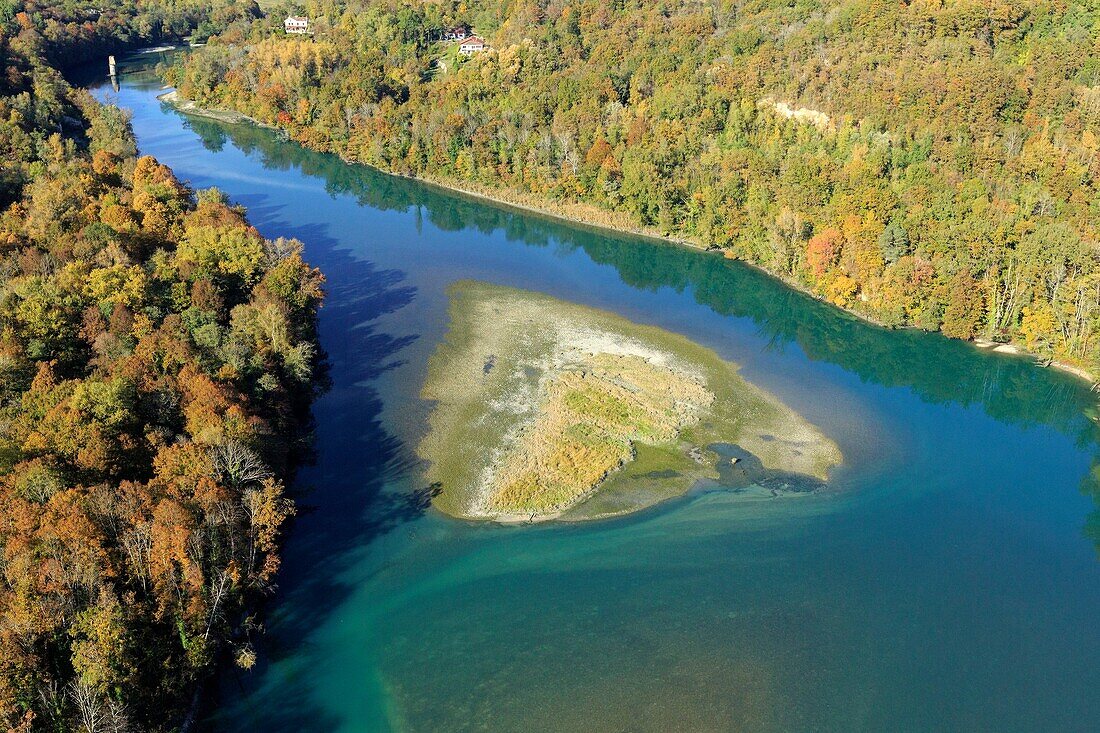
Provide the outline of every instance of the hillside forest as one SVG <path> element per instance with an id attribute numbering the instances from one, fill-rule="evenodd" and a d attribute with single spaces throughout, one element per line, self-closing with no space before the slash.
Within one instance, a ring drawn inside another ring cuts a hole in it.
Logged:
<path id="1" fill-rule="evenodd" d="M 0 199 L 0 594 L 0 725 L 13 731 L 157 731 L 178 729 L 195 709 L 196 694 L 221 660 L 253 665 L 258 603 L 271 591 L 280 562 L 279 535 L 295 508 L 284 487 L 309 446 L 309 410 L 321 364 L 315 326 L 323 278 L 302 260 L 300 242 L 264 239 L 217 190 L 193 192 L 155 159 L 139 156 L 126 114 L 70 86 L 58 70 L 64 60 L 167 38 L 218 12 L 213 6 L 135 2 L 100 11 L 87 2 L 40 6 L 6 3 L 0 17 Z"/>
<path id="2" fill-rule="evenodd" d="M 1093 0 L 673 0 L 441 0 L 325 0 L 269 7 L 267 16 L 241 18 L 164 73 L 184 96 L 210 107 L 233 108 L 284 131 L 304 145 L 396 173 L 411 175 L 604 224 L 686 239 L 754 264 L 841 307 L 889 326 L 915 326 L 959 338 L 1014 342 L 1037 354 L 1097 370 L 1100 366 L 1100 267 L 1096 247 L 1100 162 L 1100 4 Z M 463 24 L 485 38 L 490 49 L 464 58 L 443 31 Z M 286 36 L 281 19 L 290 12 L 310 17 L 310 35 Z"/>

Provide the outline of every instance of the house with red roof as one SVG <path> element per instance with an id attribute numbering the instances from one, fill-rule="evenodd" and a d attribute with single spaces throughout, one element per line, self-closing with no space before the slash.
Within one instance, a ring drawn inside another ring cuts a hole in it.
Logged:
<path id="1" fill-rule="evenodd" d="M 486 50 L 488 47 L 484 40 L 477 36 L 471 36 L 460 42 L 459 53 L 468 56 Z"/>

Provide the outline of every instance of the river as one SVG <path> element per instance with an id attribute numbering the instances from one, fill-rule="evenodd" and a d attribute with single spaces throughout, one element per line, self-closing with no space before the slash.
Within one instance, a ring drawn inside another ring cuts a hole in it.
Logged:
<path id="1" fill-rule="evenodd" d="M 329 283 L 320 334 L 331 364 L 332 387 L 316 404 L 316 462 L 299 476 L 300 513 L 288 538 L 278 592 L 269 604 L 259 666 L 250 673 L 227 671 L 212 724 L 224 731 L 677 730 L 826 731 L 1087 731 L 1100 719 L 1100 524 L 1090 471 L 1100 454 L 1088 386 L 1065 374 L 929 333 L 883 330 L 841 313 L 738 263 L 661 242 L 580 227 L 470 199 L 310 152 L 263 129 L 184 117 L 155 100 L 161 86 L 148 74 L 123 74 L 121 90 L 93 83 L 95 96 L 130 109 L 139 145 L 197 188 L 217 186 L 242 206 L 265 237 L 297 237 Z M 742 366 L 742 374 L 818 424 L 846 455 L 826 492 L 768 499 L 722 490 L 698 492 L 630 517 L 596 523 L 506 527 L 453 520 L 431 510 L 414 448 L 425 427 L 428 408 L 418 397 L 428 358 L 446 331 L 448 284 L 464 277 L 535 290 L 684 334 Z"/>

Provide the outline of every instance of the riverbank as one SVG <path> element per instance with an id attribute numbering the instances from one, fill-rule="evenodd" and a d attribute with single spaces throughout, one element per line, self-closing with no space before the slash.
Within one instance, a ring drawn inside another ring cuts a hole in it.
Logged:
<path id="1" fill-rule="evenodd" d="M 195 102 L 184 97 L 176 89 L 165 88 L 170 90 L 157 96 L 158 101 L 168 104 L 181 113 L 229 124 L 249 123 L 267 129 L 276 130 L 277 128 L 234 110 L 221 110 L 208 108 L 201 106 Z"/>
<path id="2" fill-rule="evenodd" d="M 621 212 L 610 212 L 591 205 L 575 202 L 555 205 L 551 208 L 546 202 L 536 203 L 535 198 L 517 192 L 480 186 L 471 188 L 468 183 L 458 183 L 442 179 L 398 173 L 377 168 L 382 173 L 417 181 L 444 191 L 527 213 L 597 230 L 640 237 L 684 247 L 708 254 L 719 254 L 756 270 L 788 287 L 872 325 L 888 330 L 917 329 L 911 326 L 890 326 L 863 312 L 837 306 L 797 281 L 782 277 L 752 262 L 732 257 L 720 248 L 708 246 L 694 239 L 664 234 L 651 227 L 639 227 Z M 1032 358 L 1041 364 L 1072 375 L 1093 385 L 1100 381 L 1092 372 L 1078 365 L 1056 359 L 1049 361 L 1017 344 L 996 342 L 976 337 L 968 342 L 978 348 L 987 349 L 1000 353 Z M 347 165 L 368 165 L 338 155 Z"/>
<path id="3" fill-rule="evenodd" d="M 751 262 L 733 257 L 720 248 L 706 245 L 694 238 L 667 234 L 653 227 L 639 226 L 627 213 L 610 211 L 583 202 L 552 202 L 522 192 L 479 185 L 432 176 L 415 175 L 391 171 L 354 160 L 333 150 L 322 150 L 335 155 L 349 165 L 367 165 L 386 174 L 417 181 L 444 191 L 500 206 L 593 229 L 640 237 L 685 247 L 701 252 L 721 254 L 753 268 L 795 290 L 870 324 L 892 330 L 914 326 L 889 326 L 866 313 L 836 305 L 798 281 L 780 275 Z M 231 124 L 246 122 L 267 129 L 283 132 L 282 128 L 262 122 L 237 111 L 206 108 L 184 97 L 175 89 L 157 97 L 183 113 Z M 999 353 L 1025 356 L 1094 385 L 1098 382 L 1097 376 L 1080 365 L 1057 359 L 1047 360 L 1015 343 L 999 343 L 977 338 L 969 341 L 978 348 L 991 348 Z"/>
<path id="4" fill-rule="evenodd" d="M 723 478 L 722 468 L 746 459 L 767 469 L 806 477 L 806 485 L 822 485 L 842 457 L 836 445 L 792 410 L 739 376 L 737 367 L 682 336 L 627 321 L 619 316 L 536 293 L 481 282 L 463 281 L 451 286 L 451 324 L 446 338 L 431 359 L 422 397 L 435 402 L 429 432 L 417 451 L 429 462 L 428 481 L 441 488 L 436 507 L 453 516 L 502 522 L 597 519 L 639 510 L 683 493 L 702 480 Z"/>

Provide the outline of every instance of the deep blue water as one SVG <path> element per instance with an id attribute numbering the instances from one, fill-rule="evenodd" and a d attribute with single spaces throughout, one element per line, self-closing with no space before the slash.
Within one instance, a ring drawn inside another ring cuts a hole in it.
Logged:
<path id="1" fill-rule="evenodd" d="M 320 334 L 331 361 L 333 388 L 316 404 L 317 462 L 300 476 L 303 510 L 288 539 L 279 592 L 271 603 L 257 671 L 229 674 L 213 724 L 221 730 L 300 731 L 447 730 L 1090 731 L 1100 722 L 1100 571 L 1096 507 L 1088 475 L 1098 452 L 1096 425 L 1085 415 L 1097 401 L 1085 385 L 1064 374 L 927 333 L 886 331 L 860 322 L 734 262 L 658 242 L 597 231 L 477 202 L 301 149 L 266 130 L 185 118 L 155 101 L 160 88 L 147 76 L 131 75 L 118 93 L 99 85 L 94 93 L 132 110 L 139 144 L 196 188 L 218 186 L 244 207 L 264 236 L 297 236 L 329 280 Z M 414 449 L 429 409 L 418 397 L 427 359 L 446 330 L 447 284 L 466 277 L 537 290 L 684 334 L 742 366 L 742 373 L 821 426 L 846 454 L 826 493 L 750 502 L 724 491 L 694 494 L 629 518 L 591 524 L 502 527 L 451 520 L 429 509 Z"/>

